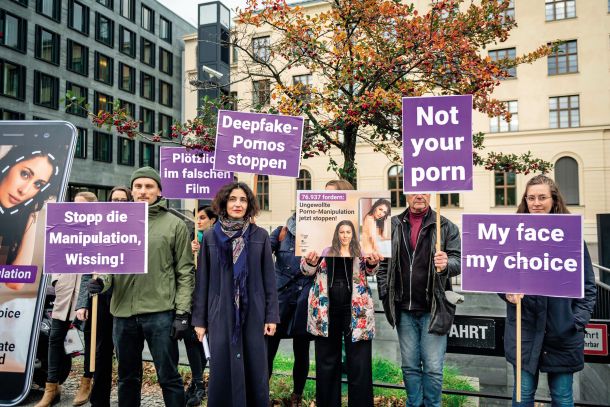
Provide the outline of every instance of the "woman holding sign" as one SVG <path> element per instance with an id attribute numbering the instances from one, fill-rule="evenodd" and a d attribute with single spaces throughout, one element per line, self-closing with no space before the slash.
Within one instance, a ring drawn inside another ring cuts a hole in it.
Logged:
<path id="1" fill-rule="evenodd" d="M 342 342 L 345 346 L 348 383 L 348 406 L 373 407 L 372 369 L 372 340 L 374 336 L 375 327 L 373 302 L 366 276 L 376 274 L 381 257 L 374 253 L 365 258 L 361 256 L 353 224 L 349 221 L 337 223 L 332 246 L 324 250 L 322 258 L 314 250 L 301 260 L 301 267 L 304 274 L 316 276 L 309 295 L 307 331 L 315 336 L 316 372 L 317 381 L 316 390 L 316 405 L 327 407 L 341 407 L 341 356 Z M 326 190 L 353 190 L 351 184 L 343 179 L 327 182 Z"/>
<path id="2" fill-rule="evenodd" d="M 584 330 L 591 316 L 596 298 L 595 280 L 591 260 L 585 243 L 584 246 L 585 296 L 581 299 L 548 297 L 517 294 L 500 295 L 507 301 L 507 317 L 505 329 L 504 343 L 507 360 L 516 367 L 516 304 L 521 300 L 522 314 L 522 336 L 521 403 L 516 402 L 515 390 L 513 394 L 513 405 L 533 405 L 540 372 L 546 372 L 553 406 L 574 406 L 572 389 L 573 373 L 582 370 L 584 366 Z M 543 174 L 533 178 L 528 182 L 517 212 L 539 214 L 565 214 L 569 213 L 559 189 L 553 180 Z"/>
<path id="3" fill-rule="evenodd" d="M 204 233 L 194 295 L 192 322 L 200 342 L 208 332 L 210 352 L 210 368 L 211 372 L 208 389 L 208 406 L 269 407 L 269 390 L 267 366 L 267 348 L 265 335 L 274 336 L 279 317 L 274 267 L 269 236 L 265 230 L 252 223 L 259 210 L 256 198 L 248 186 L 240 182 L 233 182 L 221 188 L 214 199 L 213 208 L 219 217 L 211 233 Z"/>

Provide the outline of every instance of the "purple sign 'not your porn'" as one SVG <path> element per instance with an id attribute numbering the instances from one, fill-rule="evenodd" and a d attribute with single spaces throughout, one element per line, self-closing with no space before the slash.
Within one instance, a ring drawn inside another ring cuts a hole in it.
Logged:
<path id="1" fill-rule="evenodd" d="M 160 174 L 163 187 L 163 196 L 172 199 L 212 199 L 223 185 L 233 181 L 233 173 L 229 171 L 217 171 L 213 169 L 214 158 L 212 153 L 194 151 L 181 147 L 161 147 L 160 152 Z"/>
<path id="2" fill-rule="evenodd" d="M 219 170 L 268 175 L 278 175 L 298 178 L 304 122 L 303 117 L 229 111 L 220 110 L 218 114 L 216 143 L 214 169 Z"/>
<path id="3" fill-rule="evenodd" d="M 561 297 L 582 298 L 584 294 L 583 252 L 582 217 L 578 215 L 537 215 L 531 214 L 493 215 L 463 214 L 462 219 L 462 240 L 461 269 L 462 287 L 463 291 L 505 293 L 515 293 Z"/>
<path id="4" fill-rule="evenodd" d="M 452 192 L 471 191 L 473 187 L 472 101 L 472 95 L 446 96 L 402 98 L 403 158 L 404 166 L 403 187 L 405 192 Z"/>
<path id="5" fill-rule="evenodd" d="M 144 203 L 48 203 L 45 248 L 45 273 L 67 273 L 82 274 L 87 273 L 110 274 L 141 274 L 147 272 L 147 251 L 148 205 Z"/>

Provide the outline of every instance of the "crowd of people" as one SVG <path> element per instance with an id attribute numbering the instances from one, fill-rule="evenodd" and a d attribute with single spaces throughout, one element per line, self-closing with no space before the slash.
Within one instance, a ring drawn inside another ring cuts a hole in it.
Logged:
<path id="1" fill-rule="evenodd" d="M 331 245 L 319 253 L 312 251 L 302 258 L 295 255 L 296 220 L 294 215 L 270 234 L 254 222 L 259 210 L 256 197 L 246 183 L 230 182 L 218 192 L 210 207 L 197 208 L 197 232 L 192 235 L 184 222 L 168 210 L 158 172 L 148 166 L 134 171 L 130 186 L 113 188 L 108 200 L 114 202 L 145 201 L 148 205 L 148 269 L 146 274 L 82 275 L 58 274 L 52 279 L 56 295 L 49 346 L 49 368 L 45 392 L 37 407 L 52 406 L 61 396 L 57 371 L 61 369 L 64 336 L 74 318 L 85 322 L 86 340 L 89 344 L 92 295 L 98 296 L 96 362 L 95 372 L 88 372 L 87 349 L 85 367 L 73 405 L 109 406 L 114 353 L 118 363 L 118 397 L 120 406 L 140 406 L 144 342 L 150 350 L 166 406 L 200 405 L 207 395 L 209 406 L 269 406 L 269 379 L 281 339 L 291 338 L 294 353 L 292 406 L 300 406 L 309 368 L 310 341 L 314 341 L 316 368 L 316 406 L 341 406 L 343 370 L 347 373 L 349 406 L 373 406 L 372 341 L 375 336 L 375 316 L 369 276 L 376 276 L 380 298 L 388 322 L 397 329 L 407 406 L 440 406 L 447 339 L 456 306 L 446 295 L 451 289 L 451 278 L 460 274 L 461 245 L 459 227 L 441 215 L 440 228 L 428 194 L 407 194 L 408 209 L 391 218 L 391 231 L 383 225 L 391 209 L 388 201 L 375 205 L 364 217 L 370 250 L 363 254 L 351 221 L 337 223 Z M 584 328 L 590 318 L 595 299 L 595 284 L 590 257 L 584 245 L 585 297 L 578 299 L 503 294 L 507 309 L 505 344 L 507 360 L 515 366 L 515 303 L 523 304 L 522 401 L 514 405 L 532 405 L 540 372 L 547 372 L 551 396 L 555 405 L 573 405 L 572 374 L 583 368 Z M 546 214 L 569 212 L 554 181 L 544 175 L 529 180 L 517 212 Z M 187 391 L 178 369 L 178 342 L 183 339 L 193 377 Z M 375 249 L 378 244 L 373 235 L 387 236 L 393 256 L 385 259 Z M 354 189 L 346 180 L 332 180 L 325 185 L 328 190 Z M 209 342 L 209 379 L 206 393 L 202 374 L 208 361 L 201 342 Z M 14 259 L 20 254 L 19 239 L 12 239 L 7 257 Z M 84 192 L 75 196 L 75 203 L 96 201 L 95 194 Z M 440 230 L 440 248 L 436 248 L 437 230 Z M 31 217 L 24 213 L 23 230 Z M 0 199 L 1 206 L 9 207 L 11 202 Z M 37 157 L 45 166 L 53 165 Z"/>

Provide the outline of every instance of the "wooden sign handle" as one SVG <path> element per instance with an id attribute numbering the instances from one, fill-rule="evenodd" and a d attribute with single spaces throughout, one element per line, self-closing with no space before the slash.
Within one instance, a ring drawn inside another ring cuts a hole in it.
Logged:
<path id="1" fill-rule="evenodd" d="M 91 373 L 95 372 L 96 366 L 96 350 L 97 328 L 98 299 L 98 294 L 92 294 L 92 302 L 91 313 L 89 317 L 91 322 L 90 343 L 90 365 L 89 370 Z M 93 274 L 92 279 L 98 278 L 96 274 Z"/>
<path id="2" fill-rule="evenodd" d="M 516 402 L 519 403 L 521 402 L 521 380 L 522 360 L 521 353 L 522 355 L 521 342 L 521 317 L 522 311 L 521 302 L 521 298 L 519 298 L 516 304 Z"/>
<path id="3" fill-rule="evenodd" d="M 437 193 L 436 194 L 436 247 L 436 251 L 437 253 L 441 251 L 441 200 L 440 198 L 441 194 Z M 436 271 L 440 273 L 442 271 L 441 269 L 437 267 Z"/>

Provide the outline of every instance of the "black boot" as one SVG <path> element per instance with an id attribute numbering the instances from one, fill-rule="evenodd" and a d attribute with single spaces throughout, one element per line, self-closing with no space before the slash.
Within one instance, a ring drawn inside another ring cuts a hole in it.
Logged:
<path id="1" fill-rule="evenodd" d="M 186 394 L 187 401 L 186 406 L 201 406 L 203 400 L 206 396 L 206 394 L 203 382 L 191 382 L 191 383 L 187 391 L 187 396 Z"/>

